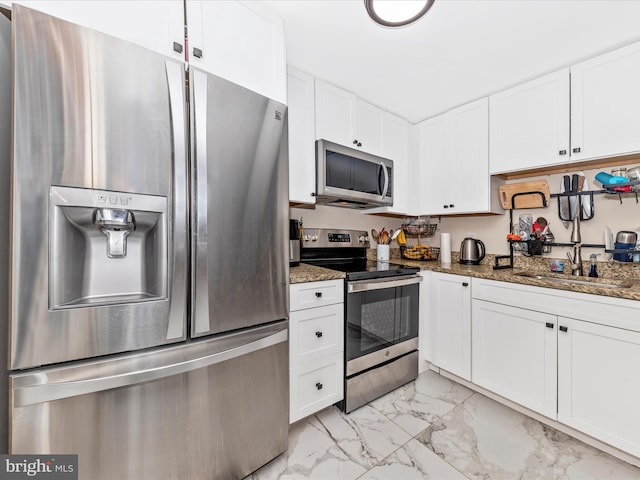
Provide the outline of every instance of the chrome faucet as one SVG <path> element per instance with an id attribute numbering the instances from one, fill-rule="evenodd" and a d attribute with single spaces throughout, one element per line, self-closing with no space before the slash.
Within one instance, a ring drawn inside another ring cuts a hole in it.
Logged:
<path id="1" fill-rule="evenodd" d="M 581 254 L 581 245 L 577 243 L 574 247 L 574 251 L 573 258 L 569 252 L 567 252 L 567 256 L 571 263 L 571 271 L 573 276 L 584 276 Z"/>
<path id="2" fill-rule="evenodd" d="M 571 235 L 571 241 L 574 245 L 573 258 L 568 251 L 567 255 L 571 263 L 572 276 L 584 276 L 581 254 L 580 212 L 580 202 L 578 197 L 575 203 L 576 206 L 573 218 L 573 227 Z"/>

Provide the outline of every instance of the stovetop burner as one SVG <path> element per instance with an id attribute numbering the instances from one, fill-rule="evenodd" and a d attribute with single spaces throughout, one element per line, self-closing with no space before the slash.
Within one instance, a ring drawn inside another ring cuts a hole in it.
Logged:
<path id="1" fill-rule="evenodd" d="M 359 280 L 416 274 L 420 269 L 384 261 L 367 260 L 366 251 L 369 246 L 369 239 L 366 231 L 320 229 L 303 229 L 303 246 L 301 250 L 301 262 L 345 272 L 347 280 Z"/>

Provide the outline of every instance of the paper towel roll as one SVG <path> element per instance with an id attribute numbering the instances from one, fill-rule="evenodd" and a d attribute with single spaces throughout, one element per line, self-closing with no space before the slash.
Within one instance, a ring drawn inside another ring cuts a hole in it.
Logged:
<path id="1" fill-rule="evenodd" d="M 441 233 L 440 246 L 440 260 L 442 264 L 451 264 L 451 238 L 450 233 Z"/>

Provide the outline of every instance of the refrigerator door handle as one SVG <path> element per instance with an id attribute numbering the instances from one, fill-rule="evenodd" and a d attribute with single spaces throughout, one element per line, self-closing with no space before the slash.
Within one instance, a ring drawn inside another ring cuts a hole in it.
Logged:
<path id="1" fill-rule="evenodd" d="M 108 390 L 134 385 L 184 373 L 223 362 L 287 341 L 289 331 L 285 328 L 274 333 L 272 328 L 263 332 L 251 342 L 235 346 L 215 353 L 165 365 L 128 372 L 78 380 L 72 380 L 78 376 L 71 373 L 68 380 L 62 378 L 47 384 L 47 373 L 41 372 L 19 375 L 12 378 L 13 388 L 13 407 L 21 407 Z M 209 342 L 215 343 L 215 340 Z"/>
<path id="2" fill-rule="evenodd" d="M 169 61 L 165 62 L 172 120 L 171 129 L 174 150 L 173 169 L 173 253 L 170 257 L 173 261 L 170 277 L 171 304 L 167 332 L 167 339 L 186 338 L 186 326 L 185 309 L 187 298 L 187 248 L 188 244 L 187 213 L 187 149 L 185 125 L 185 104 L 184 71 L 182 65 Z"/>
<path id="3" fill-rule="evenodd" d="M 192 178 L 193 186 L 192 217 L 194 236 L 192 251 L 195 258 L 192 262 L 193 270 L 192 277 L 192 283 L 195 287 L 192 323 L 192 334 L 207 332 L 210 328 L 208 302 L 208 294 L 207 243 L 208 239 L 207 224 L 208 219 L 207 202 L 207 107 L 207 74 L 192 68 L 190 72 L 190 82 L 192 98 L 192 107 L 193 155 L 196 173 Z"/>

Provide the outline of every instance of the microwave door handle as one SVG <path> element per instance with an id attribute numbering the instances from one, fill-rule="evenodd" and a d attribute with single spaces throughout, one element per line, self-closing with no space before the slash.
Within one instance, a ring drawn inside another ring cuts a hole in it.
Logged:
<path id="1" fill-rule="evenodd" d="M 380 162 L 380 170 L 381 168 L 383 175 L 384 173 L 384 185 L 380 191 L 380 198 L 382 199 L 387 196 L 387 192 L 389 191 L 389 172 L 387 171 L 387 167 L 384 166 L 384 163 Z M 378 186 L 380 186 L 380 175 L 378 172 Z"/>

